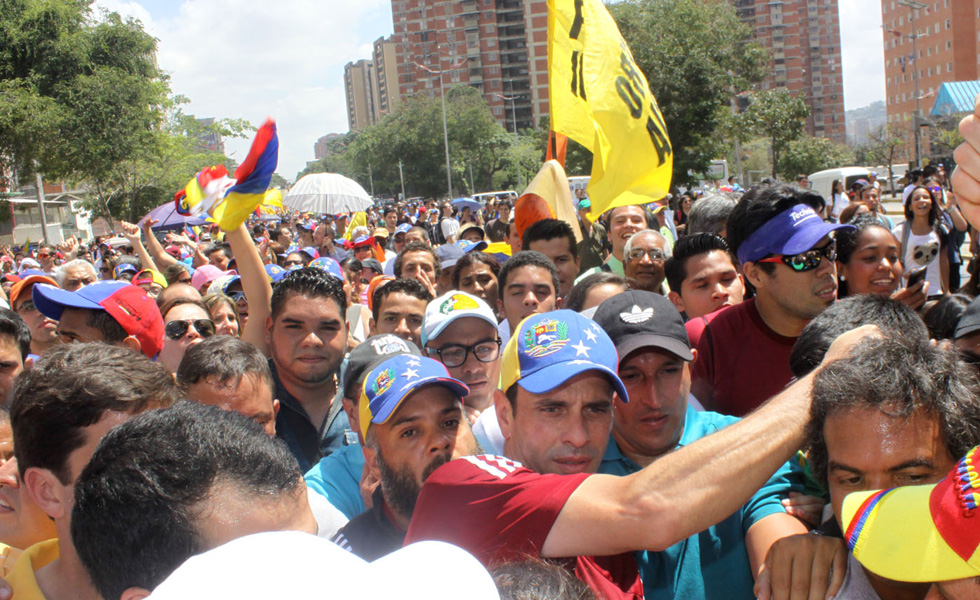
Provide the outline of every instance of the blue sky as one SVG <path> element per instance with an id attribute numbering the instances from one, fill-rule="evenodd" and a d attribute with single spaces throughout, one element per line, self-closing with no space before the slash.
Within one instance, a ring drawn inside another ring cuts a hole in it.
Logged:
<path id="1" fill-rule="evenodd" d="M 277 120 L 280 140 L 279 174 L 290 180 L 312 159 L 315 140 L 326 133 L 347 131 L 346 106 L 343 85 L 343 66 L 350 61 L 370 57 L 373 40 L 392 34 L 391 0 L 97 0 L 95 5 L 138 18 L 159 41 L 158 56 L 159 65 L 170 74 L 172 90 L 192 100 L 186 111 L 201 117 L 246 118 L 257 126 L 269 115 Z M 884 98 L 884 84 L 880 0 L 840 0 L 845 97 L 845 107 L 850 110 Z M 225 149 L 239 160 L 247 153 L 248 141 L 230 140 Z"/>

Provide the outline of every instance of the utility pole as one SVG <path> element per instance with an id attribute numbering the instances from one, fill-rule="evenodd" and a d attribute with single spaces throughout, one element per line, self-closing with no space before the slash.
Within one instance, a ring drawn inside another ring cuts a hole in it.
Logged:
<path id="1" fill-rule="evenodd" d="M 399 158 L 399 171 L 401 187 L 402 198 L 400 199 L 405 200 L 406 198 L 404 180 L 402 164 L 402 160 Z"/>
<path id="2" fill-rule="evenodd" d="M 373 175 L 371 165 L 372 164 L 368 163 L 369 173 L 369 179 L 371 194 L 372 197 L 374 197 L 373 179 Z"/>
<path id="3" fill-rule="evenodd" d="M 42 233 L 45 244 L 49 243 L 46 217 L 44 204 L 45 200 L 45 196 L 41 174 L 36 172 L 36 180 L 38 203 L 42 228 Z"/>
<path id="4" fill-rule="evenodd" d="M 515 108 L 516 100 L 522 96 L 505 96 L 499 93 L 495 93 L 496 97 L 497 96 L 506 102 L 509 101 L 511 104 L 511 111 L 514 139 L 515 145 L 518 141 L 518 137 L 516 115 L 516 106 Z"/>
<path id="5" fill-rule="evenodd" d="M 918 169 L 922 166 L 920 125 L 921 119 L 920 98 L 918 60 L 916 42 L 918 35 L 915 24 L 916 11 L 925 9 L 926 5 L 916 0 L 898 0 L 898 4 L 905 6 L 910 8 L 910 22 L 912 29 L 912 33 L 908 37 L 912 40 L 913 46 L 913 75 L 915 82 L 915 95 L 916 107 L 913 122 L 915 146 L 915 162 Z"/>
<path id="6" fill-rule="evenodd" d="M 445 90 L 443 74 L 450 73 L 459 69 L 467 62 L 467 58 L 463 57 L 460 61 L 446 69 L 433 69 L 420 64 L 416 62 L 415 66 L 439 78 L 441 101 L 442 99 L 442 115 L 444 135 L 448 197 L 451 200 L 453 196 L 450 155 L 449 151 L 445 96 Z M 441 49 L 444 45 L 437 46 Z"/>

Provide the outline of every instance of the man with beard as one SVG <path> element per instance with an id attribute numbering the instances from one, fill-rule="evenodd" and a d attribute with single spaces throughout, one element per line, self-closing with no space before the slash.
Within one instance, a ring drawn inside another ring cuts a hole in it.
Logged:
<path id="1" fill-rule="evenodd" d="M 807 324 L 835 301 L 837 294 L 835 230 L 853 226 L 827 223 L 816 212 L 824 203 L 819 195 L 792 185 L 754 187 L 742 197 L 730 217 L 727 228 L 729 246 L 739 259 L 746 283 L 755 287 L 755 298 L 687 322 L 686 328 L 698 356 L 692 368 L 692 393 L 708 410 L 734 416 L 744 416 L 783 388 L 792 378 L 788 360 L 795 341 Z"/>
<path id="2" fill-rule="evenodd" d="M 462 382 L 452 378 L 441 363 L 431 359 L 412 355 L 399 355 L 382 362 L 366 376 L 358 407 L 360 429 L 365 441 L 363 451 L 370 474 L 381 482 L 373 494 L 373 507 L 352 520 L 339 531 L 334 541 L 364 559 L 372 561 L 400 548 L 403 544 L 422 484 L 434 470 L 453 459 L 454 455 L 467 456 L 477 453 L 477 445 L 463 415 L 461 398 L 470 392 Z"/>
<path id="3" fill-rule="evenodd" d="M 271 312 L 266 325 L 266 334 L 275 389 L 275 398 L 281 403 L 275 426 L 277 436 L 284 440 L 305 473 L 320 459 L 343 445 L 344 432 L 350 424 L 340 402 L 333 401 L 337 388 L 337 375 L 346 350 L 347 328 L 344 317 L 347 304 L 341 281 L 320 269 L 307 267 L 289 273 L 276 286 L 271 299 Z"/>

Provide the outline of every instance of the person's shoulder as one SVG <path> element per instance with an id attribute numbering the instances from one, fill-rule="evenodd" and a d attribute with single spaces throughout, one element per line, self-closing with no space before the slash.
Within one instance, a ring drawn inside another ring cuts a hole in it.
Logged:
<path id="1" fill-rule="evenodd" d="M 695 436 L 691 441 L 707 436 L 740 421 L 740 418 L 711 411 L 692 411 L 689 415 L 689 424 L 692 425 L 685 433 L 686 438 L 688 431 Z"/>
<path id="2" fill-rule="evenodd" d="M 499 481 L 515 475 L 534 473 L 518 462 L 501 456 L 489 454 L 468 456 L 453 460 L 438 468 L 426 479 L 426 484 L 456 484 Z"/>

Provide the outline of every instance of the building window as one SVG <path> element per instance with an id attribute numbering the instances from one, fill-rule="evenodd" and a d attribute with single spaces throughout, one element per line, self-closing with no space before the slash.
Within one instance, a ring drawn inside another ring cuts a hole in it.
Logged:
<path id="1" fill-rule="evenodd" d="M 945 22 L 945 29 L 948 30 L 951 28 L 951 20 L 947 19 Z"/>

